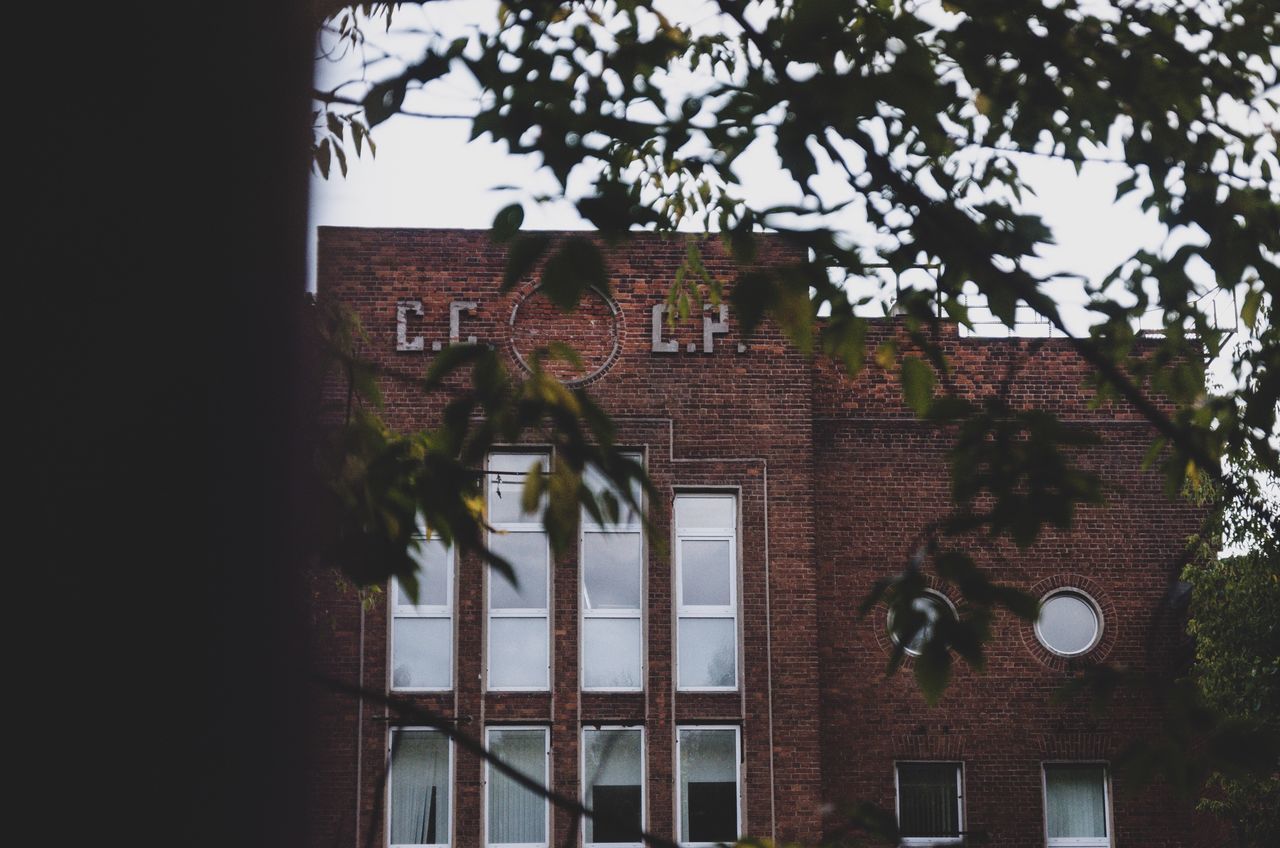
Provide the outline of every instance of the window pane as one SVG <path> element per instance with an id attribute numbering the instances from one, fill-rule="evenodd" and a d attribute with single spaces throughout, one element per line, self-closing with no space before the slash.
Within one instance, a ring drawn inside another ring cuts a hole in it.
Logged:
<path id="1" fill-rule="evenodd" d="M 491 524 L 508 523 L 538 523 L 545 500 L 535 513 L 524 513 L 521 507 L 524 483 L 527 475 L 536 463 L 541 462 L 544 473 L 548 467 L 547 456 L 534 454 L 496 454 L 490 456 L 488 467 L 488 518 Z"/>
<path id="2" fill-rule="evenodd" d="M 1037 627 L 1041 640 L 1052 650 L 1065 654 L 1081 653 L 1092 646 L 1098 633 L 1098 618 L 1092 606 L 1081 596 L 1068 593 L 1054 595 L 1046 600 L 1041 607 Z"/>
<path id="3" fill-rule="evenodd" d="M 591 618 L 583 620 L 583 688 L 641 688 L 641 623 L 639 619 L 618 619 Z"/>
<path id="4" fill-rule="evenodd" d="M 1106 836 L 1105 771 L 1102 766 L 1060 766 L 1046 765 L 1045 769 L 1047 822 L 1049 838 L 1101 838 Z"/>
<path id="5" fill-rule="evenodd" d="M 679 622 L 678 637 L 679 688 L 730 687 L 736 686 L 735 619 L 713 619 L 680 618 Z"/>
<path id="6" fill-rule="evenodd" d="M 732 601 L 731 587 L 730 542 L 726 540 L 681 540 L 681 553 L 682 605 L 729 606 Z"/>
<path id="7" fill-rule="evenodd" d="M 447 618 L 395 618 L 393 622 L 393 663 L 392 688 L 423 688 L 446 689 L 451 687 L 451 661 L 452 621 Z"/>
<path id="8" fill-rule="evenodd" d="M 613 493 L 619 509 L 619 520 L 615 526 L 621 527 L 632 526 L 638 526 L 640 522 L 639 515 L 628 505 L 625 497 L 610 485 L 603 475 L 592 466 L 588 465 L 584 473 L 583 480 L 585 486 L 599 499 L 600 495 L 607 490 Z M 632 483 L 632 497 L 636 503 L 641 503 L 641 489 L 637 481 Z M 584 510 L 583 521 L 592 521 L 589 515 Z M 640 459 L 633 455 L 633 459 Z"/>
<path id="9" fill-rule="evenodd" d="M 513 475 L 523 475 L 529 473 L 535 463 L 542 462 L 544 472 L 547 468 L 548 457 L 545 453 L 529 452 L 530 453 L 513 452 L 509 453 L 494 453 L 489 455 L 488 464 L 491 479 L 500 473 L 504 480 Z"/>
<path id="10" fill-rule="evenodd" d="M 584 533 L 582 555 L 586 608 L 591 610 L 610 609 L 639 609 L 640 600 L 642 536 L 638 533 Z"/>
<path id="11" fill-rule="evenodd" d="M 449 842 L 449 779 L 448 742 L 444 735 L 436 732 L 404 730 L 392 734 L 390 842 L 397 845 L 420 845 L 441 844 Z"/>
<path id="12" fill-rule="evenodd" d="M 490 618 L 489 649 L 489 687 L 494 688 L 533 688 L 546 689 L 548 685 L 548 643 L 547 618 Z"/>
<path id="13" fill-rule="evenodd" d="M 491 609 L 547 609 L 547 539 L 544 533 L 511 533 L 504 535 L 493 534 L 490 538 L 491 550 L 512 564 L 518 586 L 513 586 L 506 576 L 490 568 L 490 591 Z"/>
<path id="14" fill-rule="evenodd" d="M 734 496 L 704 496 L 682 495 L 675 498 L 675 520 L 678 528 L 731 528 L 735 526 L 734 513 Z"/>
<path id="15" fill-rule="evenodd" d="M 901 835 L 911 837 L 959 837 L 958 765 L 949 763 L 903 763 L 898 765 L 899 819 Z"/>
<path id="16" fill-rule="evenodd" d="M 439 539 L 419 540 L 419 549 L 410 554 L 418 565 L 417 573 L 418 589 L 417 606 L 446 606 L 449 602 L 447 591 L 447 571 L 449 564 L 448 548 Z M 407 590 L 397 582 L 397 594 L 395 602 L 397 606 L 412 606 L 416 603 Z"/>
<path id="17" fill-rule="evenodd" d="M 919 655 L 932 634 L 935 622 L 944 615 L 951 615 L 952 611 L 949 605 L 936 595 L 929 593 L 912 600 L 912 609 L 923 616 L 923 620 L 906 620 L 905 615 L 903 621 L 897 622 L 890 616 L 891 633 L 895 642 L 902 643 L 904 637 L 911 633 L 904 649 L 910 654 Z"/>
<path id="18" fill-rule="evenodd" d="M 725 842 L 731 844 L 737 840 L 737 759 L 735 731 L 682 729 L 679 733 L 680 797 L 681 840 L 685 842 Z"/>
<path id="19" fill-rule="evenodd" d="M 583 734 L 585 802 L 594 812 L 594 817 L 587 817 L 585 828 L 585 842 L 592 843 L 640 842 L 642 825 L 641 794 L 642 790 L 641 771 L 642 744 L 640 730 L 588 730 Z"/>
<path id="20" fill-rule="evenodd" d="M 488 844 L 519 843 L 546 843 L 546 803 L 544 798 L 518 784 L 507 776 L 490 767 L 488 793 Z M 543 730 L 494 730 L 489 733 L 489 750 L 507 764 L 541 784 L 545 784 L 545 739 Z"/>

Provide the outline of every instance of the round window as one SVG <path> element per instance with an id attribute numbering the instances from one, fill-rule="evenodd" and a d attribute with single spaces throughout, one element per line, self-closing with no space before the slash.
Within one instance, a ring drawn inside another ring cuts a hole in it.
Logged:
<path id="1" fill-rule="evenodd" d="M 1040 642 L 1053 653 L 1064 656 L 1073 656 L 1083 654 L 1095 647 L 1100 638 L 1102 630 L 1102 617 L 1094 600 L 1077 590 L 1064 590 L 1048 594 L 1041 602 L 1039 616 L 1035 626 L 1036 635 Z"/>
<path id="2" fill-rule="evenodd" d="M 920 656 L 927 641 L 931 638 L 936 622 L 944 616 L 956 617 L 955 608 L 948 598 L 936 590 L 927 590 L 924 594 L 912 601 L 912 609 L 924 616 L 923 621 L 915 622 L 904 622 L 902 627 L 896 627 L 892 610 L 888 618 L 888 628 L 891 637 L 896 644 L 903 644 L 903 638 L 908 635 L 905 631 L 910 624 L 917 624 L 916 628 L 904 645 L 904 651 L 911 656 Z"/>

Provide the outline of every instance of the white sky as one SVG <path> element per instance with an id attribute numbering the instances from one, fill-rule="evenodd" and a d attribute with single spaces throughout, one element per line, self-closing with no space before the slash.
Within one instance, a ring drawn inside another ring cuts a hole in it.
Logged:
<path id="1" fill-rule="evenodd" d="M 396 116 L 373 129 L 378 155 L 349 156 L 349 175 L 343 179 L 335 165 L 328 180 L 312 174 L 309 286 L 314 287 L 314 227 L 320 225 L 488 228 L 498 210 L 515 201 L 524 202 L 526 229 L 588 229 L 588 225 L 567 202 L 535 203 L 533 196 L 555 192 L 556 182 L 534 157 L 509 156 L 504 146 L 481 139 L 468 143 L 469 122 Z M 1155 249 L 1163 233 L 1153 214 L 1142 214 L 1132 199 L 1114 203 L 1114 184 L 1126 175 L 1118 166 L 1088 164 L 1078 176 L 1071 164 L 1027 154 L 1020 157 L 1021 173 L 1037 194 L 1025 202 L 1025 210 L 1043 215 L 1059 243 L 1046 249 L 1039 264 L 1028 269 L 1039 273 L 1066 272 L 1098 281 L 1138 248 Z M 333 47 L 335 39 L 322 37 L 320 44 L 340 60 L 317 63 L 317 87 L 324 89 L 360 77 L 360 58 L 371 63 L 371 78 L 399 64 L 396 59 L 380 59 L 382 50 L 410 58 L 420 55 L 425 43 L 424 30 L 448 33 L 445 40 L 493 23 L 499 5 L 491 0 L 453 0 L 395 10 L 391 35 L 377 23 L 365 25 L 369 43 L 362 51 Z M 753 144 L 734 167 L 748 177 L 743 186 L 748 199 L 760 204 L 796 200 L 796 187 L 781 170 L 769 144 Z M 451 77 L 407 95 L 405 111 L 461 115 L 473 113 L 478 92 L 468 80 Z M 714 14 L 685 0 L 667 3 L 684 20 L 704 29 L 718 25 Z M 818 176 L 818 188 L 835 197 L 848 189 L 832 169 Z M 860 243 L 873 243 L 877 237 L 862 220 L 841 220 Z M 1064 310 L 1074 332 L 1082 332 L 1090 319 L 1083 309 Z M 1067 283 L 1056 294 L 1063 303 L 1083 302 L 1081 287 Z M 696 85 L 696 79 L 685 73 L 672 86 Z M 359 86 L 342 91 L 355 99 L 364 95 Z M 575 172 L 573 183 L 585 185 L 590 175 Z"/>

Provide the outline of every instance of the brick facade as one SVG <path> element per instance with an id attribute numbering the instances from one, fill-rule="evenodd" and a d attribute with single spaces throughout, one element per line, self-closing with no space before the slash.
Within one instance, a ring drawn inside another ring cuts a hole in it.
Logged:
<path id="1" fill-rule="evenodd" d="M 895 383 L 873 366 L 851 381 L 831 362 L 804 357 L 768 325 L 746 340 L 732 318 L 705 351 L 702 314 L 661 329 L 661 343 L 678 342 L 676 351 L 654 352 L 652 317 L 685 255 L 684 241 L 643 235 L 608 253 L 613 302 L 591 295 L 566 340 L 581 340 L 588 367 L 565 377 L 589 380 L 591 393 L 615 419 L 619 443 L 640 449 L 659 496 L 648 506 L 659 539 L 670 539 L 672 494 L 684 488 L 734 492 L 739 501 L 740 671 L 737 693 L 684 693 L 674 687 L 673 564 L 659 544 L 646 551 L 643 693 L 581 693 L 578 683 L 579 629 L 577 550 L 556 561 L 552 574 L 552 687 L 547 693 L 485 693 L 482 662 L 486 615 L 481 563 L 462 556 L 456 574 L 454 691 L 413 697 L 478 738 L 485 727 L 517 722 L 551 727 L 553 788 L 578 795 L 580 728 L 590 724 L 642 724 L 645 729 L 647 829 L 674 834 L 674 738 L 677 725 L 702 722 L 741 727 L 744 833 L 814 845 L 832 834 L 829 811 L 864 799 L 893 810 L 895 759 L 963 761 L 966 831 L 984 832 L 995 847 L 1044 845 L 1042 760 L 1108 760 L 1155 723 L 1156 704 L 1129 698 L 1097 717 L 1080 705 L 1055 703 L 1052 694 L 1080 667 L 1103 659 L 1135 668 L 1170 668 L 1180 628 L 1163 601 L 1187 535 L 1198 528 L 1199 511 L 1165 497 L 1159 477 L 1138 469 L 1151 432 L 1132 411 L 1107 405 L 1093 409 L 1081 384 L 1087 370 L 1061 341 L 962 339 L 944 327 L 957 385 L 974 397 L 991 391 L 1015 359 L 1026 357 L 1009 393 L 1015 406 L 1043 407 L 1096 429 L 1103 441 L 1080 456 L 1106 480 L 1108 504 L 1079 510 L 1072 532 L 1049 532 L 1030 550 L 987 545 L 978 556 L 1001 580 L 1038 593 L 1073 585 L 1097 599 L 1106 624 L 1096 649 L 1068 661 L 1043 649 L 1031 628 L 1005 615 L 997 621 L 985 674 L 960 665 L 940 706 L 928 708 L 908 672 L 884 678 L 889 649 L 883 608 L 860 618 L 856 610 L 875 580 L 900 570 L 913 536 L 948 508 L 947 433 L 913 419 Z M 509 295 L 498 291 L 506 258 L 483 231 L 320 228 L 319 288 L 355 308 L 371 340 L 366 355 L 398 372 L 421 376 L 450 334 L 450 303 L 475 303 L 456 310 L 458 333 L 505 350 L 512 364 L 570 324 L 547 310 L 529 281 Z M 385 844 L 383 783 L 389 711 L 342 696 L 320 695 L 313 843 L 320 845 Z M 314 641 L 321 673 L 377 690 L 388 687 L 388 615 L 384 595 L 367 610 L 329 574 L 313 578 Z M 1112 774 L 1113 845 L 1190 846 L 1190 801 L 1173 799 L 1158 786 L 1132 789 Z M 482 767 L 477 758 L 457 753 L 452 845 L 475 848 L 482 844 Z M 400 381 L 384 383 L 389 424 L 405 431 L 433 425 L 439 402 Z M 713 239 L 704 248 L 710 273 L 731 281 L 736 270 Z M 785 263 L 789 247 L 766 240 L 757 262 Z M 557 812 L 550 838 L 564 845 L 573 823 Z M 875 322 L 872 335 L 896 332 L 892 321 Z M 398 351 L 397 304 L 421 302 L 404 310 Z"/>

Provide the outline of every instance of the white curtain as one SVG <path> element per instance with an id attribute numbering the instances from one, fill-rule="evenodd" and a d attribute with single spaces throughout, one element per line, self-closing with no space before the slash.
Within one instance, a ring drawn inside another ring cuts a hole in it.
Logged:
<path id="1" fill-rule="evenodd" d="M 397 845 L 422 845 L 447 843 L 449 839 L 448 812 L 449 808 L 448 741 L 442 733 L 429 731 L 400 730 L 394 733 L 391 768 L 391 843 Z"/>
<path id="2" fill-rule="evenodd" d="M 899 825 L 903 836 L 948 837 L 959 835 L 959 819 L 957 777 L 958 766 L 951 763 L 899 763 L 898 767 Z"/>
<path id="3" fill-rule="evenodd" d="M 491 766 L 489 772 L 488 802 L 488 843 L 493 844 L 524 843 L 546 843 L 546 802 L 543 797 L 523 787 Z M 541 784 L 545 784 L 545 739 L 543 730 L 492 730 L 489 735 L 489 751 L 520 772 Z"/>
<path id="4" fill-rule="evenodd" d="M 1106 836 L 1105 771 L 1102 766 L 1046 766 L 1046 806 L 1049 838 L 1101 838 Z"/>

